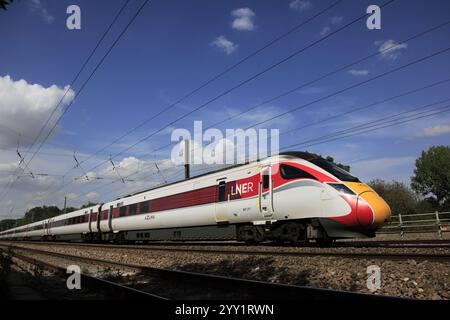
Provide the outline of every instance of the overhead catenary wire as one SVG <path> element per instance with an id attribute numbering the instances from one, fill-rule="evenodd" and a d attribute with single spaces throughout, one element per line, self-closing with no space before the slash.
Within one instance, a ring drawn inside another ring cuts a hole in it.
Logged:
<path id="1" fill-rule="evenodd" d="M 450 105 L 445 106 L 433 109 L 435 110 L 430 110 L 413 115 L 410 115 L 402 118 L 394 119 L 388 120 L 390 121 L 381 122 L 375 126 L 367 126 L 367 125 L 381 120 L 385 120 L 389 118 L 387 117 L 373 121 L 363 123 L 357 126 L 360 130 L 353 132 L 343 132 L 346 134 L 343 136 L 339 136 L 339 132 L 332 134 L 327 135 L 330 139 L 323 141 L 319 141 L 315 143 L 305 144 L 305 142 L 294 144 L 283 148 L 280 151 L 288 150 L 294 147 L 302 145 L 306 147 L 312 146 L 332 141 L 373 131 L 413 121 L 420 119 L 437 115 L 447 112 L 450 112 Z M 439 103 L 450 100 L 450 98 L 439 102 L 432 103 L 425 106 L 430 106 L 434 104 Z M 212 170 L 210 168 L 205 168 L 204 173 Z M 165 184 L 163 183 L 152 186 L 154 187 L 161 186 Z M 182 171 L 175 174 L 174 177 L 180 175 Z M 399 113 L 390 117 L 392 117 L 395 117 L 403 113 Z M 91 190 L 89 192 L 97 191 L 101 188 L 97 189 Z M 84 196 L 88 194 L 87 192 Z M 104 188 L 105 186 L 100 187 Z"/>
<path id="2" fill-rule="evenodd" d="M 361 135 L 361 134 L 378 130 L 413 121 L 420 119 L 437 115 L 445 113 L 450 111 L 450 104 L 442 108 L 439 108 L 431 113 L 425 114 L 427 112 L 423 112 L 418 115 L 410 116 L 405 119 L 396 119 L 402 121 L 389 121 L 394 123 L 387 124 L 383 124 L 377 127 L 375 126 L 368 127 L 360 126 L 359 130 L 355 132 L 349 132 L 351 133 L 346 132 L 346 134 L 342 136 L 330 137 L 330 139 L 313 143 L 308 144 L 304 144 L 304 142 L 291 145 L 282 149 L 286 150 L 291 148 L 300 146 L 305 147 L 309 147 L 333 141 L 344 138 L 351 137 L 357 135 Z"/>
<path id="3" fill-rule="evenodd" d="M 310 105 L 316 102 L 318 102 L 335 95 L 339 94 L 348 90 L 369 82 L 375 80 L 392 73 L 404 69 L 413 65 L 424 61 L 432 58 L 439 54 L 441 54 L 447 52 L 449 48 L 442 50 L 426 56 L 418 59 L 406 64 L 394 69 L 388 71 L 376 76 L 353 85 L 345 89 L 341 90 L 338 91 L 330 95 L 326 96 L 314 101 L 307 104 L 308 105 Z M 429 87 L 428 85 L 424 88 Z M 444 82 L 446 81 L 445 79 Z M 264 120 L 267 121 L 269 120 Z"/>
<path id="4" fill-rule="evenodd" d="M 293 93 L 322 80 L 372 58 L 378 56 L 382 55 L 395 48 L 444 27 L 450 24 L 450 19 L 444 22 L 432 27 L 401 41 L 393 43 L 382 50 L 377 50 L 373 53 L 350 63 L 344 65 L 332 71 L 294 87 L 280 94 L 266 100 L 236 114 L 221 120 L 205 128 L 205 130 L 218 126 L 230 120 L 238 118 L 260 107 Z M 173 145 L 175 143 L 173 142 L 167 144 L 152 150 L 152 152 L 157 152 Z"/>
<path id="5" fill-rule="evenodd" d="M 113 155 L 113 158 L 118 157 L 143 142 L 149 139 L 172 125 L 180 120 L 185 118 L 195 112 L 200 110 L 213 102 L 248 83 L 273 69 L 295 57 L 307 50 L 322 42 L 347 28 L 368 16 L 368 14 L 364 14 L 355 19 L 334 31 L 319 39 L 314 41 L 313 42 L 290 54 L 284 58 L 244 80 L 228 89 L 211 99 L 190 111 L 177 118 L 166 125 L 139 140 L 135 143 L 127 147 L 121 151 Z M 93 171 L 109 161 L 105 160 L 90 168 L 89 171 Z M 379 7 L 385 7 L 394 2 L 396 0 L 389 0 Z"/>
<path id="6" fill-rule="evenodd" d="M 287 134 L 319 124 L 341 117 L 348 115 L 352 113 L 390 101 L 416 93 L 441 85 L 450 81 L 450 78 L 446 78 L 448 79 L 441 80 L 419 87 L 403 92 L 399 94 L 370 103 L 366 105 L 355 108 L 351 108 L 350 110 L 342 112 L 320 120 L 298 127 L 280 133 L 281 136 Z M 160 170 L 161 174 L 167 169 Z M 155 166 L 159 170 L 156 162 L 154 162 Z M 407 111 L 408 112 L 415 111 L 415 109 Z M 134 174 L 139 173 L 139 170 L 133 173 Z M 72 178 L 76 178 L 78 176 L 72 176 Z M 165 182 L 168 180 L 164 178 Z M 62 176 L 61 174 L 57 176 Z M 101 179 L 106 179 L 105 177 Z M 422 108 L 422 106 L 418 108 Z M 174 168 L 167 168 L 172 169 Z"/>
<path id="7" fill-rule="evenodd" d="M 156 114 L 145 120 L 108 144 L 95 152 L 85 159 L 80 162 L 83 163 L 89 160 L 94 156 L 105 150 L 133 132 L 145 125 L 158 116 L 172 108 L 188 98 L 234 69 L 245 62 L 281 40 L 291 34 L 338 5 L 343 0 L 338 0 L 319 11 L 306 20 L 301 22 L 292 28 L 270 41 L 266 44 L 237 62 L 216 75 L 185 95 Z M 74 168 L 70 168 L 64 175 L 65 176 Z M 90 169 L 90 171 L 100 167 L 98 166 Z M 63 188 L 72 182 L 69 181 L 69 183 L 63 185 Z M 105 161 L 101 164 L 107 163 Z"/>
<path id="8" fill-rule="evenodd" d="M 219 121 L 207 127 L 206 129 L 217 126 L 256 109 L 257 108 L 267 104 L 296 91 L 313 84 L 328 77 L 362 62 L 373 57 L 380 55 L 396 47 L 409 42 L 431 32 L 448 25 L 450 21 L 446 21 L 442 23 L 412 36 L 404 40 L 394 43 L 380 51 L 377 51 L 365 57 L 340 67 L 315 79 L 311 80 L 285 92 L 249 108 L 239 113 Z M 40 152 L 41 155 L 46 155 L 66 157 L 72 157 L 72 154 L 68 153 L 52 153 Z M 152 150 L 152 152 L 160 151 L 178 142 L 172 142 L 170 143 Z M 96 154 L 89 154 L 79 162 L 83 163 L 92 158 Z M 63 176 L 67 175 L 75 167 L 71 167 Z M 7 127 L 6 128 L 17 134 L 20 134 L 16 131 Z M 20 150 L 21 153 L 28 153 L 30 151 Z M 0 149 L 6 151 L 9 149 Z M 95 153 L 98 154 L 100 150 Z"/>
<path id="9" fill-rule="evenodd" d="M 335 141 L 338 134 L 348 134 L 350 130 L 359 129 L 363 129 L 369 131 L 371 131 L 366 129 L 374 127 L 373 123 L 378 123 L 374 126 L 390 126 L 386 123 L 394 122 L 398 124 L 415 120 L 421 118 L 438 114 L 449 110 L 449 106 L 434 108 L 434 109 L 406 116 L 402 118 L 398 118 L 399 116 L 407 114 L 416 111 L 420 109 L 429 107 L 438 104 L 449 101 L 449 98 L 442 100 L 438 101 L 417 107 L 411 110 L 409 110 L 368 122 L 364 122 L 356 126 L 343 130 L 336 132 L 314 139 L 305 141 L 299 144 L 292 145 L 283 148 L 283 150 L 296 146 L 317 140 L 333 137 Z M 96 191 L 103 188 L 109 185 L 105 185 L 99 188 L 90 189 L 85 195 L 91 192 Z M 206 167 L 206 172 L 211 170 L 211 168 Z M 129 175 L 137 174 L 139 172 L 137 171 Z M 170 170 L 176 169 L 175 167 L 171 167 Z M 174 175 L 175 176 L 179 175 L 180 171 Z M 323 142 L 317 142 L 318 145 Z M 355 135 L 360 133 L 357 131 Z M 156 175 L 155 171 L 152 175 Z M 118 181 L 118 180 L 111 182 L 113 183 Z M 159 184 L 156 186 L 163 185 L 164 184 Z M 372 126 L 368 125 L 372 124 Z M 376 130 L 376 128 L 372 130 Z"/>
<path id="10" fill-rule="evenodd" d="M 428 114 L 421 113 L 397 119 L 392 123 L 388 123 L 393 121 L 388 121 L 384 123 L 379 123 L 377 128 L 369 127 L 366 125 L 372 123 L 382 120 L 386 120 L 390 117 L 396 117 L 403 113 L 400 113 L 387 117 L 373 121 L 363 123 L 355 127 L 362 129 L 361 131 L 351 133 L 347 132 L 346 136 L 336 136 L 324 141 L 321 141 L 307 145 L 305 146 L 311 146 L 348 137 L 389 127 L 402 124 L 408 122 L 423 118 L 432 116 L 444 113 L 450 111 L 450 105 L 444 106 L 446 107 L 435 108 L 435 110 L 427 110 Z M 104 185 L 99 188 L 95 188 L 90 190 L 84 194 L 74 198 L 79 198 L 87 195 L 92 192 L 97 191 L 106 187 L 111 186 L 111 184 L 107 184 L 109 185 Z M 282 150 L 286 150 L 299 145 L 306 144 L 304 142 L 297 144 L 288 146 L 283 148 Z M 168 180 L 179 175 L 183 172 L 181 168 L 178 169 L 180 170 L 168 179 Z M 450 99 L 446 99 L 439 102 L 436 102 L 425 106 L 430 106 L 437 103 L 441 103 Z M 211 170 L 211 169 L 207 167 L 201 172 L 205 173 Z M 152 188 L 164 185 L 164 183 L 160 183 L 152 186 Z M 139 169 L 138 171 L 127 176 L 128 177 L 139 172 Z M 121 179 L 117 179 L 114 181 L 110 183 L 113 183 L 117 182 Z M 176 169 L 174 166 L 167 169 Z M 405 113 L 409 113 L 412 111 L 402 112 Z M 158 174 L 156 171 L 152 175 Z M 124 187 L 119 186 L 120 189 Z M 346 129 L 347 131 L 350 129 Z"/>
<path id="11" fill-rule="evenodd" d="M 126 0 L 117 13 L 114 17 L 112 21 L 102 35 L 86 59 L 66 90 L 47 118 L 44 124 L 40 129 L 37 135 L 33 139 L 32 137 L 32 142 L 25 153 L 29 153 L 40 137 L 49 123 L 55 113 L 61 105 L 66 97 L 68 93 L 76 82 L 81 74 L 84 70 L 107 35 L 110 31 L 113 26 L 128 4 L 130 0 Z M 14 179 L 8 186 L 5 190 L 9 190 L 14 185 Z M 14 177 L 20 168 L 20 165 L 18 165 L 13 175 Z M 5 196 L 1 196 L 0 199 L 1 199 Z M 30 165 L 28 161 L 27 166 Z M 6 191 L 6 195 L 7 193 L 10 191 Z"/>
<path id="12" fill-rule="evenodd" d="M 450 51 L 450 47 L 437 51 L 431 54 L 427 55 L 408 63 L 380 74 L 371 78 L 357 83 L 343 89 L 339 90 L 320 98 L 310 102 L 288 110 L 280 113 L 265 120 L 257 122 L 258 123 L 248 126 L 243 130 L 247 130 L 281 117 L 285 115 L 305 108 L 316 103 L 327 99 L 334 96 L 350 90 L 393 73 L 402 70 L 411 66 L 422 62 L 435 57 L 439 55 L 447 53 Z"/>
<path id="13" fill-rule="evenodd" d="M 404 69 L 418 63 L 425 61 L 434 57 L 440 54 L 447 53 L 450 48 L 449 46 L 449 48 L 442 50 L 438 51 L 408 63 L 396 68 L 390 70 L 378 75 L 371 78 L 363 81 L 341 90 L 339 90 L 336 92 L 323 97 L 316 100 L 305 105 L 309 105 L 310 105 L 316 102 L 318 102 L 330 97 L 341 93 L 350 90 L 350 88 L 354 88 L 374 80 L 378 79 L 382 77 Z M 301 107 L 298 107 L 294 109 L 298 109 Z M 277 117 L 278 116 L 274 116 L 273 118 Z"/>
<path id="14" fill-rule="evenodd" d="M 296 25 L 292 28 L 273 39 L 261 47 L 225 69 L 204 82 L 199 86 L 187 93 L 177 100 L 161 110 L 161 111 L 147 118 L 131 129 L 108 144 L 96 151 L 89 157 L 83 160 L 83 162 L 90 160 L 93 157 L 129 135 L 164 113 L 171 109 L 196 93 L 222 77 L 242 64 L 278 42 L 301 28 L 338 5 L 343 0 L 338 0 L 320 10 L 312 16 Z"/>
<path id="15" fill-rule="evenodd" d="M 120 33 L 104 55 L 102 57 L 88 77 L 83 83 L 74 97 L 72 101 L 68 104 L 59 117 L 48 133 L 28 161 L 27 166 L 29 165 L 36 155 L 40 150 L 56 127 L 59 122 L 62 118 L 67 112 L 70 108 L 75 100 L 81 93 L 88 83 L 92 78 L 98 69 L 103 63 L 122 37 L 132 24 L 149 1 L 150 0 L 144 0 L 142 4 L 125 27 Z M 13 180 L 12 184 L 8 188 L 5 193 L 0 199 L 2 199 L 7 195 L 14 185 L 17 180 Z"/>
<path id="16" fill-rule="evenodd" d="M 345 92 L 373 81 L 404 69 L 414 65 L 430 59 L 442 54 L 448 53 L 450 51 L 450 47 L 448 47 L 427 55 L 408 63 L 401 66 L 382 73 L 378 75 L 350 86 L 327 95 L 321 98 L 305 104 L 298 106 L 262 121 L 245 128 L 246 129 L 252 128 L 276 119 L 281 117 L 289 113 L 295 112 L 299 110 L 303 109 L 311 105 L 329 98 L 334 96 Z"/>
<path id="17" fill-rule="evenodd" d="M 441 85 L 450 81 L 450 77 L 446 79 L 431 83 L 431 84 L 407 91 L 400 94 L 389 97 L 366 105 L 359 107 L 355 108 L 351 108 L 350 110 L 340 113 L 331 116 L 299 127 L 294 128 L 284 132 L 280 133 L 280 135 L 284 135 L 319 124 L 323 124 L 325 122 L 359 111 L 366 109 L 400 98 L 428 89 Z"/>
<path id="18" fill-rule="evenodd" d="M 351 108 L 350 110 L 327 117 L 319 120 L 278 133 L 271 136 L 272 139 L 278 136 L 282 136 L 316 125 L 322 124 L 331 120 L 354 113 L 355 112 L 370 108 L 381 104 L 387 102 L 403 97 L 431 88 L 441 85 L 450 81 L 450 77 L 446 79 L 431 83 L 431 84 L 407 91 L 400 94 L 396 95 L 355 108 Z M 423 108 L 430 106 L 426 105 L 404 112 L 404 113 L 411 112 Z M 443 103 L 448 100 L 444 100 Z M 433 103 L 433 105 L 437 103 Z"/>
<path id="19" fill-rule="evenodd" d="M 422 62 L 426 61 L 435 57 L 442 54 L 449 53 L 450 47 L 447 48 L 437 51 L 405 64 L 396 68 L 392 69 L 370 78 L 356 83 L 343 89 L 338 90 L 322 97 L 301 105 L 279 113 L 274 116 L 268 118 L 248 126 L 243 130 L 247 130 L 281 117 L 290 113 L 295 112 L 300 110 L 338 95 L 366 84 L 379 79 L 386 76 L 405 69 Z M 233 136 L 227 135 L 224 139 L 229 138 Z M 198 150 L 201 146 L 194 148 L 194 150 Z M 446 82 L 447 80 L 442 81 Z"/>

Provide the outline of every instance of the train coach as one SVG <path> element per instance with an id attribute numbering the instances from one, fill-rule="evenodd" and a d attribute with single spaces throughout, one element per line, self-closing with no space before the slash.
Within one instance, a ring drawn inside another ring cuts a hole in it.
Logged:
<path id="1" fill-rule="evenodd" d="M 295 243 L 313 241 L 326 245 L 339 238 L 372 237 L 375 232 L 390 216 L 390 207 L 373 189 L 333 163 L 313 154 L 304 152 L 287 152 L 277 156 L 209 173 L 148 190 L 116 200 L 1 232 L 0 239 L 65 241 L 69 240 L 90 242 L 111 241 L 122 243 L 136 241 L 175 240 L 235 240 L 255 243 L 270 241 Z"/>

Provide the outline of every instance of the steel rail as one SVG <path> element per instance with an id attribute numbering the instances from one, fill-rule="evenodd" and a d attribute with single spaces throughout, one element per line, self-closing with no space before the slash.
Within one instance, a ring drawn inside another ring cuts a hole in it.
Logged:
<path id="1" fill-rule="evenodd" d="M 116 299 L 128 299 L 151 300 L 155 300 L 159 301 L 168 299 L 146 292 L 96 277 L 91 276 L 84 273 L 80 273 L 81 283 L 91 290 L 93 291 L 102 293 L 109 297 Z M 49 263 L 44 261 L 29 257 L 11 250 L 7 251 L 0 248 L 0 253 L 3 252 L 23 261 L 39 267 L 53 272 L 57 275 L 63 278 L 67 276 L 67 271 L 66 269 Z"/>
<path id="2" fill-rule="evenodd" d="M 243 247 L 247 248 L 254 247 L 294 248 L 319 248 L 323 250 L 335 248 L 347 248 L 351 247 L 356 248 L 440 248 L 446 248 L 450 247 L 450 239 L 438 239 L 434 240 L 430 239 L 416 240 L 356 240 L 338 241 L 334 243 L 329 247 L 321 247 L 315 243 L 298 244 L 286 243 L 277 243 L 265 242 L 254 245 L 250 245 L 243 242 L 231 241 L 203 241 L 199 240 L 185 241 L 150 241 L 146 243 L 123 244 L 105 243 L 93 243 L 61 241 L 53 242 L 47 241 L 19 240 L 4 240 L 0 239 L 0 242 L 15 242 L 21 244 L 51 245 L 70 246 L 105 247 L 121 248 L 140 249 L 146 250 L 146 248 L 158 247 L 162 246 L 173 247 L 194 246 L 199 247 L 204 246 Z"/>
<path id="3" fill-rule="evenodd" d="M 194 272 L 151 267 L 137 264 L 127 263 L 96 258 L 66 254 L 24 247 L 5 246 L 14 250 L 22 250 L 34 253 L 58 257 L 64 259 L 69 259 L 118 266 L 135 269 L 140 269 L 143 273 L 158 276 L 165 279 L 176 280 L 178 285 L 181 282 L 186 282 L 192 285 L 208 288 L 230 290 L 234 292 L 238 289 L 251 293 L 252 298 L 276 300 L 281 300 L 285 299 L 292 300 L 304 299 L 313 300 L 344 300 L 348 299 L 355 300 L 407 301 L 412 299 L 403 298 L 381 295 L 370 294 L 338 290 L 317 288 L 253 280 Z"/>
<path id="4" fill-rule="evenodd" d="M 445 239 L 441 240 L 422 239 L 424 240 L 379 240 L 371 241 L 373 240 L 361 241 L 354 241 L 356 240 L 348 241 L 344 241 L 336 243 L 337 246 L 350 247 L 364 247 L 399 248 L 443 248 L 450 247 L 450 240 Z"/>
<path id="5" fill-rule="evenodd" d="M 329 248 L 317 248 L 316 251 L 272 251 L 250 250 L 234 249 L 184 248 L 175 247 L 171 248 L 159 246 L 158 247 L 152 246 L 120 245 L 108 244 L 62 243 L 58 243 L 59 245 L 74 246 L 81 246 L 93 248 L 109 248 L 111 249 L 153 251 L 184 253 L 214 254 L 235 255 L 270 256 L 309 257 L 331 257 L 355 259 L 373 259 L 396 260 L 410 260 L 450 262 L 450 254 L 418 253 L 414 252 L 410 253 L 394 252 L 341 252 L 323 251 Z M 26 247 L 17 247 L 27 249 Z"/>

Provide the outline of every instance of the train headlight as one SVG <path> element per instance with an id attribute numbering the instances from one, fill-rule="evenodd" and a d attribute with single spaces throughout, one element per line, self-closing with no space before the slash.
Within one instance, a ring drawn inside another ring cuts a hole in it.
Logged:
<path id="1" fill-rule="evenodd" d="M 342 193 L 352 195 L 356 195 L 353 191 L 346 186 L 346 185 L 338 183 L 328 183 L 328 185 L 329 185 L 339 192 Z"/>

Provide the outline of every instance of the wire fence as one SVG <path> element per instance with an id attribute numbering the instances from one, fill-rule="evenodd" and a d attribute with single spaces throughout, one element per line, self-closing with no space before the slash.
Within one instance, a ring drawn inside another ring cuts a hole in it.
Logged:
<path id="1" fill-rule="evenodd" d="M 399 234 L 403 237 L 404 233 L 417 233 L 436 232 L 441 239 L 442 233 L 450 231 L 450 212 L 436 212 L 438 211 L 430 213 L 410 214 L 399 214 L 391 216 L 391 221 L 384 225 L 377 233 L 382 234 Z"/>

